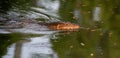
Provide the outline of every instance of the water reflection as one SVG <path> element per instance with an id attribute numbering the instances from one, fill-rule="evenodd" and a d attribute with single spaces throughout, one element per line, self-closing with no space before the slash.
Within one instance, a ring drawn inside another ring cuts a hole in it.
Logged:
<path id="1" fill-rule="evenodd" d="M 1 57 L 4 58 L 14 58 L 15 51 L 14 53 L 15 49 L 15 44 L 13 44 L 8 48 L 7 49 L 7 54 L 6 52 L 5 56 Z"/>
<path id="2" fill-rule="evenodd" d="M 55 11 L 59 10 L 59 0 L 38 0 L 37 5 L 38 7 L 42 7 L 46 9 L 46 10 L 50 10 L 55 12 Z"/>
<path id="3" fill-rule="evenodd" d="M 101 7 L 95 7 L 93 15 L 93 20 L 98 21 L 100 21 L 100 17 Z"/>
<path id="4" fill-rule="evenodd" d="M 49 17 L 48 20 L 51 21 L 59 21 L 59 17 L 58 13 L 59 7 L 60 3 L 59 5 L 59 0 L 37 0 L 36 5 L 35 7 L 30 7 L 33 9 L 31 10 L 37 13 L 39 13 L 45 15 Z"/>
<path id="5" fill-rule="evenodd" d="M 50 34 L 52 34 L 56 32 L 40 31 L 39 32 L 34 30 L 35 28 L 32 29 L 32 30 L 24 29 L 18 30 L 23 32 L 20 33 L 24 33 L 31 34 L 29 33 L 36 34 L 46 34 L 47 32 L 47 35 L 40 37 L 30 37 L 29 40 L 26 41 L 26 40 L 21 41 L 17 39 L 22 36 L 13 35 L 9 35 L 8 37 L 8 33 L 12 33 L 3 29 L 0 29 L 0 32 L 5 34 L 6 35 L 0 34 L 0 40 L 1 40 L 0 44 L 2 48 L 1 49 L 2 52 L 1 55 L 4 55 L 6 51 L 6 49 L 9 45 L 13 44 L 9 49 L 8 47 L 8 53 L 6 56 L 2 56 L 8 58 L 8 56 L 11 57 L 28 57 L 37 58 L 41 57 L 45 58 L 49 57 L 53 57 L 53 55 L 57 53 L 58 58 L 120 58 L 119 53 L 120 55 L 120 38 L 119 40 L 120 36 L 120 22 L 120 0 L 114 0 L 116 1 L 110 0 L 104 0 L 106 1 L 96 0 L 92 1 L 88 0 L 45 0 L 11 0 L 5 0 L 3 1 L 1 0 L 0 5 L 1 6 L 0 11 L 1 12 L 0 17 L 0 24 L 4 23 L 9 19 L 13 20 L 18 21 L 22 19 L 36 19 L 43 22 L 63 21 L 67 21 L 77 23 L 81 26 L 85 28 L 82 29 L 82 27 L 78 32 L 74 32 L 70 33 L 69 32 L 65 33 L 62 32 L 57 34 L 53 36 L 51 42 L 50 41 Z M 18 54 L 15 54 L 17 56 L 9 56 L 14 54 L 13 52 L 15 52 L 12 50 L 16 50 Z M 15 44 L 12 43 L 19 41 Z M 8 40 L 12 38 L 12 42 L 11 40 Z M 9 5 L 10 5 L 10 7 L 6 6 Z M 6 39 L 1 39 L 1 38 L 5 38 Z M 45 50 L 45 52 L 42 51 Z M 11 53 L 9 53 L 10 50 Z M 25 54 L 25 55 L 22 54 L 26 53 Z M 44 38 L 46 39 L 41 39 Z M 22 48 L 17 48 L 20 47 Z M 56 53 L 53 52 L 55 51 Z M 13 39 L 14 37 L 14 41 Z"/>
<path id="6" fill-rule="evenodd" d="M 24 40 L 21 40 L 16 43 L 15 44 L 10 46 L 8 49 L 8 50 L 7 54 L 2 57 L 5 58 L 57 58 L 57 54 L 55 53 L 51 47 L 52 47 L 51 43 L 50 42 L 50 35 L 45 35 L 38 37 L 28 38 Z"/>
<path id="7" fill-rule="evenodd" d="M 42 20 L 45 21 L 43 20 L 48 21 L 61 21 L 58 19 L 60 19 L 58 15 L 59 6 L 60 4 L 59 0 L 37 0 L 31 1 L 33 0 L 26 1 L 28 0 L 21 0 L 13 1 L 9 0 L 11 1 L 4 0 L 6 1 L 1 1 L 0 5 L 1 4 L 0 8 L 1 6 L 0 10 L 1 14 L 5 14 L 4 15 L 5 18 L 10 19 L 14 20 L 13 19 L 17 20 L 24 19 L 39 19 L 41 22 Z M 10 6 L 12 7 L 8 7 L 4 8 L 4 2 L 6 2 L 6 6 Z M 5 12 L 2 13 L 3 10 Z M 3 15 L 1 15 L 0 16 L 3 17 Z M 7 9 L 9 10 L 4 10 Z M 8 5 L 9 4 L 11 5 Z"/>
<path id="8" fill-rule="evenodd" d="M 106 30 L 103 34 L 102 36 L 101 34 L 100 41 L 96 50 L 98 51 L 96 51 L 98 55 L 97 57 L 100 58 L 110 58 L 110 52 L 108 48 L 109 48 L 109 32 L 107 31 Z"/>

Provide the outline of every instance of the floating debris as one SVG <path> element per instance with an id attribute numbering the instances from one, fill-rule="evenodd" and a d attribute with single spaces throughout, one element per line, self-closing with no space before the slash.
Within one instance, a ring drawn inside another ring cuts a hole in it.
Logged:
<path id="1" fill-rule="evenodd" d="M 54 42 L 59 42 L 56 40 L 54 40 Z"/>
<path id="2" fill-rule="evenodd" d="M 73 12 L 69 12 L 69 13 L 73 14 Z"/>
<path id="3" fill-rule="evenodd" d="M 76 20 L 78 18 L 75 16 L 71 17 Z"/>
<path id="4" fill-rule="evenodd" d="M 100 36 L 104 35 L 102 34 L 104 33 L 100 33 Z"/>
<path id="5" fill-rule="evenodd" d="M 111 31 L 109 34 L 109 37 L 111 37 L 113 33 Z"/>
<path id="6" fill-rule="evenodd" d="M 84 4 L 83 4 L 82 6 L 88 6 Z"/>
<path id="7" fill-rule="evenodd" d="M 115 46 L 118 44 L 116 42 L 112 44 Z"/>
<path id="8" fill-rule="evenodd" d="M 92 31 L 92 32 L 97 30 L 94 29 L 90 31 Z"/>
<path id="9" fill-rule="evenodd" d="M 88 11 L 88 13 L 91 13 L 91 11 Z"/>
<path id="10" fill-rule="evenodd" d="M 82 45 L 80 46 L 85 46 L 85 44 L 83 43 L 79 43 Z"/>
<path id="11" fill-rule="evenodd" d="M 86 28 L 86 30 L 90 30 L 90 28 Z"/>
<path id="12" fill-rule="evenodd" d="M 71 45 L 70 48 L 73 48 L 73 45 Z"/>
<path id="13" fill-rule="evenodd" d="M 101 52 L 100 55 L 103 55 L 103 52 Z"/>
<path id="14" fill-rule="evenodd" d="M 91 52 L 90 56 L 94 56 L 93 52 L 92 54 Z"/>

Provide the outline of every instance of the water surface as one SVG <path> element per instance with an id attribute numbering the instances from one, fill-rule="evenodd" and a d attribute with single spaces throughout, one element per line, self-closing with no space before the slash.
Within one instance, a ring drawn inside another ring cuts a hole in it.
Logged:
<path id="1" fill-rule="evenodd" d="M 120 22 L 120 1 L 118 0 L 113 1 L 113 0 L 100 1 L 94 0 L 95 1 L 83 0 L 68 0 L 70 1 L 64 0 L 28 0 L 3 0 L 5 1 L 0 1 L 0 25 L 1 25 L 9 21 L 10 20 L 16 21 L 16 22 L 22 19 L 35 19 L 42 22 L 51 22 L 62 21 L 75 23 L 79 25 L 83 28 L 81 28 L 77 31 L 69 32 L 71 31 L 49 31 L 45 28 L 39 28 L 43 30 L 39 30 L 38 28 L 33 25 L 29 25 L 32 27 L 30 29 L 26 27 L 27 28 L 22 29 L 12 30 L 12 31 L 4 29 L 0 29 L 0 49 L 1 53 L 0 54 L 0 58 L 120 58 L 119 53 L 120 55 L 120 38 L 119 40 L 120 36 Z"/>

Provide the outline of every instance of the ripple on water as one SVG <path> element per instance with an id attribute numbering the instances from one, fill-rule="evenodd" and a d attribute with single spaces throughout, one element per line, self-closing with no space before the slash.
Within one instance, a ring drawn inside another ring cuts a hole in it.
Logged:
<path id="1" fill-rule="evenodd" d="M 0 29 L 0 33 L 5 34 L 12 33 L 3 29 Z"/>
<path id="2" fill-rule="evenodd" d="M 23 27 L 25 28 L 16 29 L 12 29 L 9 31 L 14 32 L 26 33 L 39 34 L 51 34 L 56 32 L 58 31 L 50 31 L 50 29 L 49 29 L 45 26 L 40 25 L 36 24 L 29 24 L 25 26 Z"/>

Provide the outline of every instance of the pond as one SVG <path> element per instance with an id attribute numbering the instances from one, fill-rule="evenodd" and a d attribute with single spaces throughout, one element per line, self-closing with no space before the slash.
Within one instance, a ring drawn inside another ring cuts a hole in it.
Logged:
<path id="1" fill-rule="evenodd" d="M 58 21 L 69 22 L 77 24 L 80 26 L 80 29 L 76 31 L 67 31 L 53 30 L 49 30 L 43 27 L 34 27 L 37 25 L 32 25 L 25 27 L 27 28 L 19 29 L 20 28 L 14 29 L 5 29 L 0 27 L 0 58 L 120 58 L 119 54 L 120 54 L 120 28 L 120 3 L 119 5 L 120 1 L 118 0 L 110 0 L 100 1 L 96 0 L 92 1 L 88 0 L 68 0 L 70 1 L 64 0 L 3 0 L 1 1 L 0 2 L 0 26 L 4 25 L 5 23 L 12 22 L 18 22 L 21 20 L 29 19 L 36 20 L 42 22 L 56 22 Z"/>

